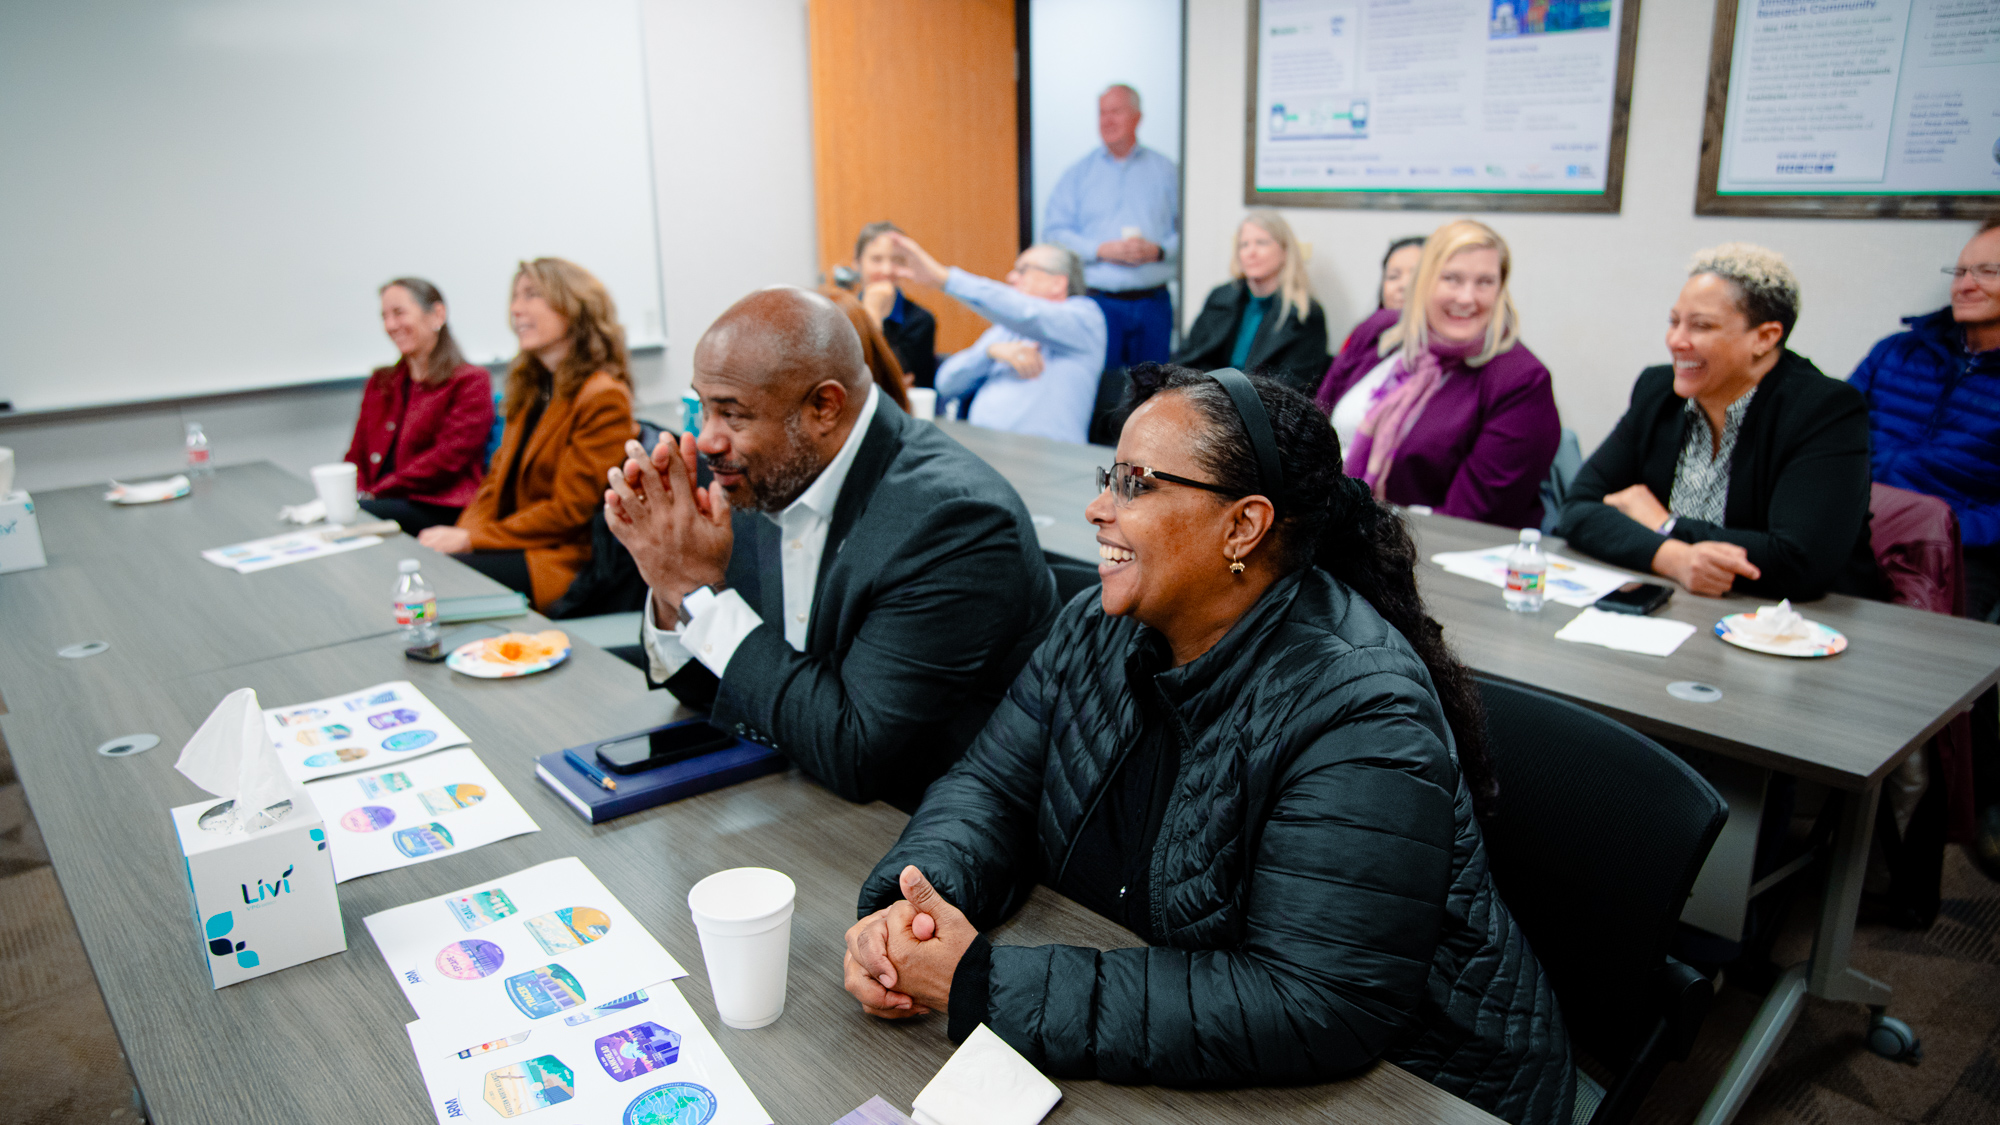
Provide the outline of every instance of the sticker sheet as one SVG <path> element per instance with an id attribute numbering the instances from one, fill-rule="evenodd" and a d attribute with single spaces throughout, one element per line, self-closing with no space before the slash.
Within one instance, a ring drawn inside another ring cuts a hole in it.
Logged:
<path id="1" fill-rule="evenodd" d="M 368 916 L 364 922 L 418 1018 L 452 1031 L 493 1039 L 527 1028 L 539 1030 L 630 993 L 640 983 L 684 977 L 685 970 L 579 860 L 572 857 L 541 864 L 479 885 Z"/>
<path id="2" fill-rule="evenodd" d="M 468 1122 L 500 1124 L 555 1106 L 561 1111 L 533 1121 L 592 1121 L 630 1125 L 769 1125 L 773 1122 L 672 981 L 660 981 L 619 999 L 618 1006 L 578 1012 L 562 1020 L 527 1026 L 517 1017 L 513 1024 L 497 1026 L 487 1039 L 421 1019 L 406 1026 L 440 1125 Z"/>
<path id="3" fill-rule="evenodd" d="M 419 863 L 540 829 L 470 748 L 458 748 L 400 763 L 379 772 L 361 772 L 319 781 L 305 787 L 325 823 L 336 882 Z"/>
<path id="4" fill-rule="evenodd" d="M 330 542 L 324 533 L 334 529 L 332 525 L 323 524 L 304 530 L 203 551 L 201 555 L 207 561 L 233 569 L 240 574 L 248 574 L 289 564 L 365 548 L 384 542 L 379 536 L 362 536 Z"/>
<path id="5" fill-rule="evenodd" d="M 408 681 L 395 681 L 318 701 L 265 709 L 265 725 L 288 776 L 300 783 L 367 770 L 379 772 L 435 750 L 470 745 L 470 738 Z"/>

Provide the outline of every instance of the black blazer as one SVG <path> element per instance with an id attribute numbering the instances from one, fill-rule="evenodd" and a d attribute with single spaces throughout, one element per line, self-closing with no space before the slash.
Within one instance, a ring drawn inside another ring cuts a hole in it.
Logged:
<path id="1" fill-rule="evenodd" d="M 1278 320 L 1279 302 L 1275 302 L 1255 335 L 1245 369 L 1277 377 L 1310 396 L 1315 394 L 1330 365 L 1324 310 L 1315 299 L 1302 323 L 1295 315 Z M 1204 371 L 1228 367 L 1244 309 L 1251 300 L 1247 282 L 1240 279 L 1214 288 L 1171 362 Z"/>
<path id="2" fill-rule="evenodd" d="M 935 427 L 885 405 L 879 407 L 841 489 L 819 569 L 805 652 L 794 651 L 784 638 L 779 529 L 763 514 L 738 509 L 734 514 L 735 545 L 726 580 L 764 620 L 735 651 L 720 682 L 700 661 L 690 660 L 661 686 L 720 726 L 772 746 L 828 788 L 853 801 L 883 799 L 913 809 L 925 788 L 961 756 L 1048 630 L 1057 609 L 1052 579 L 1021 498 L 995 470 Z"/>
<path id="3" fill-rule="evenodd" d="M 1680 518 L 1671 535 L 1686 542 L 1725 541 L 1740 545 L 1763 574 L 1759 580 L 1738 579 L 1733 591 L 1758 597 L 1813 600 L 1830 591 L 1879 598 L 1886 593 L 1869 541 L 1870 477 L 1868 412 L 1862 395 L 1846 383 L 1823 375 L 1811 362 L 1787 349 L 1774 369 L 1764 377 L 1744 417 L 1732 459 L 1724 524 Z M 1664 538 L 1602 502 L 1604 495 L 1643 482 L 1664 505 L 1669 500 L 1679 456 L 1691 420 L 1672 388 L 1672 367 L 1660 364 L 1640 373 L 1625 416 L 1582 468 L 1569 493 L 1558 531 L 1575 549 L 1629 569 L 1647 571 Z"/>
<path id="4" fill-rule="evenodd" d="M 938 361 L 935 350 L 936 321 L 931 312 L 904 297 L 904 314 L 900 323 L 886 320 L 881 325 L 885 337 L 905 373 L 914 376 L 916 386 L 933 387 Z"/>

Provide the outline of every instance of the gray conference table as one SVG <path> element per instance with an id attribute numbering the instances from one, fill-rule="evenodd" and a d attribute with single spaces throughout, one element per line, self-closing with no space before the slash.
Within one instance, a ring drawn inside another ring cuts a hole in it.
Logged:
<path id="1" fill-rule="evenodd" d="M 1408 521 L 1422 559 L 1420 581 L 1427 603 L 1464 662 L 1482 675 L 1535 687 L 1609 715 L 1647 733 L 1708 752 L 1752 771 L 1775 771 L 1826 784 L 1842 801 L 1809 961 L 1789 968 L 1773 988 L 1698 1120 L 1708 1125 L 1727 1122 L 1736 1114 L 1787 1034 L 1807 994 L 1866 1005 L 1879 1016 L 1892 990 L 1850 967 L 1850 952 L 1878 799 L 1884 778 L 2000 677 L 2000 627 L 1837 595 L 1808 604 L 1805 612 L 1848 636 L 1848 651 L 1822 660 L 1794 660 L 1741 651 L 1714 638 L 1711 626 L 1726 614 L 1755 610 L 1752 598 L 1700 598 L 1680 590 L 1658 616 L 1692 623 L 1697 631 L 1670 657 L 1657 658 L 1555 640 L 1553 634 L 1580 610 L 1550 602 L 1539 615 L 1509 612 L 1496 588 L 1443 571 L 1426 560 L 1436 553 L 1493 547 L 1514 539 L 1513 531 L 1449 517 L 1412 513 Z M 1096 559 L 1096 538 L 1081 511 L 1096 494 L 1092 469 L 1112 463 L 1113 450 L 940 422 L 942 427 L 1014 482 L 1032 513 L 1045 550 L 1087 561 Z M 1669 682 L 1701 682 L 1723 690 L 1719 700 L 1693 703 L 1667 694 Z M 1744 874 L 1735 907 L 1752 891 Z"/>
<path id="2" fill-rule="evenodd" d="M 156 1122 L 425 1121 L 431 1117 L 402 1025 L 413 1017 L 360 920 L 366 915 L 564 856 L 579 856 L 692 973 L 680 987 L 777 1122 L 825 1125 L 876 1094 L 905 1107 L 951 1053 L 940 1017 L 893 1025 L 864 1016 L 840 986 L 843 934 L 854 919 L 860 881 L 907 821 L 886 804 L 850 805 L 790 771 L 595 826 L 585 824 L 532 777 L 536 754 L 661 722 L 680 713 L 667 693 L 647 691 L 639 671 L 584 643 L 561 668 L 523 680 L 482 681 L 407 660 L 383 624 L 397 559 L 422 556 L 432 581 L 451 593 L 496 592 L 489 580 L 398 537 L 381 546 L 242 577 L 199 560 L 196 550 L 268 532 L 273 501 L 301 499 L 303 483 L 265 467 L 223 470 L 212 488 L 156 509 L 111 509 L 88 490 L 39 496 L 49 568 L 0 576 L 0 723 L 123 1046 Z M 348 951 L 217 991 L 209 987 L 167 809 L 205 796 L 171 769 L 177 750 L 226 691 L 251 686 L 271 706 L 395 679 L 411 679 L 471 736 L 475 750 L 538 822 L 541 832 L 340 885 Z M 1194 1092 L 1068 1081 L 1050 1122 L 1139 1122 L 1191 1116 L 1214 1122 L 1491 1122 L 1495 1119 L 1395 1067 L 1381 1063 L 1343 1081 L 1303 1088 Z M 786 1016 L 767 1029 L 736 1032 L 715 1020 L 685 894 L 706 873 L 743 864 L 784 869 L 798 882 Z M 1043 889 L 995 937 L 1004 943 L 1138 944 L 1130 933 Z M 160 735 L 159 749 L 119 760 L 95 754 L 101 741 L 134 731 Z M 54 648 L 87 636 L 112 642 L 106 654 L 77 661 L 54 658 Z M 252 600 L 261 613 L 219 616 Z M 141 549 L 145 562 L 101 557 Z M 59 614 L 43 603 L 83 597 Z"/>

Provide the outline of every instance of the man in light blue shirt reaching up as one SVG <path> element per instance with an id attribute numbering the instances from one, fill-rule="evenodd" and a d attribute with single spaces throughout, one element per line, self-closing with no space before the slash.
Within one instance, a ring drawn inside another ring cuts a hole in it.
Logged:
<path id="1" fill-rule="evenodd" d="M 1174 276 L 1180 241 L 1178 175 L 1175 162 L 1137 142 L 1136 130 L 1141 119 L 1140 96 L 1131 86 L 1116 84 L 1099 96 L 1099 130 L 1103 144 L 1063 173 L 1050 195 L 1043 237 L 1081 257 L 1090 296 L 1102 308 L 1108 324 L 1110 340 L 1105 363 L 1106 369 L 1126 368 L 1141 362 L 1169 360 L 1173 313 L 1167 282 Z"/>
<path id="2" fill-rule="evenodd" d="M 896 270 L 898 279 L 941 288 L 993 324 L 970 347 L 951 356 L 938 368 L 935 385 L 941 403 L 970 397 L 969 423 L 989 428 L 1082 443 L 1086 441 L 1107 345 L 1106 319 L 1096 303 L 1083 295 L 1083 270 L 1077 256 L 1061 246 L 1040 243 L 1021 252 L 1003 284 L 942 265 L 906 234 L 893 234 L 907 261 Z"/>

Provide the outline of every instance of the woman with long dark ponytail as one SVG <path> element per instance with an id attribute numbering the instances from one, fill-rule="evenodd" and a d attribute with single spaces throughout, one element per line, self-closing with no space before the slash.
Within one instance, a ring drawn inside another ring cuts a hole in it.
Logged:
<path id="1" fill-rule="evenodd" d="M 1343 473 L 1338 441 L 1311 400 L 1266 378 L 1147 365 L 1133 370 L 1133 409 L 1086 516 L 1099 532 L 1101 589 L 1072 600 L 965 758 L 931 787 L 900 840 L 866 881 L 848 945 L 845 984 L 870 1013 L 889 1019 L 941 1010 L 955 1040 L 984 1023 L 1050 1075 L 1133 1083 L 1234 1086 L 1325 1081 L 1384 1058 L 1514 1123 L 1568 1121 L 1574 1087 L 1567 1038 L 1552 988 L 1490 881 L 1477 814 L 1495 798 L 1476 693 L 1415 589 L 1415 549 L 1398 516 Z M 1147 947 L 1115 950 L 995 945 L 981 934 L 1013 912 L 1041 882 L 1138 933 Z"/>

